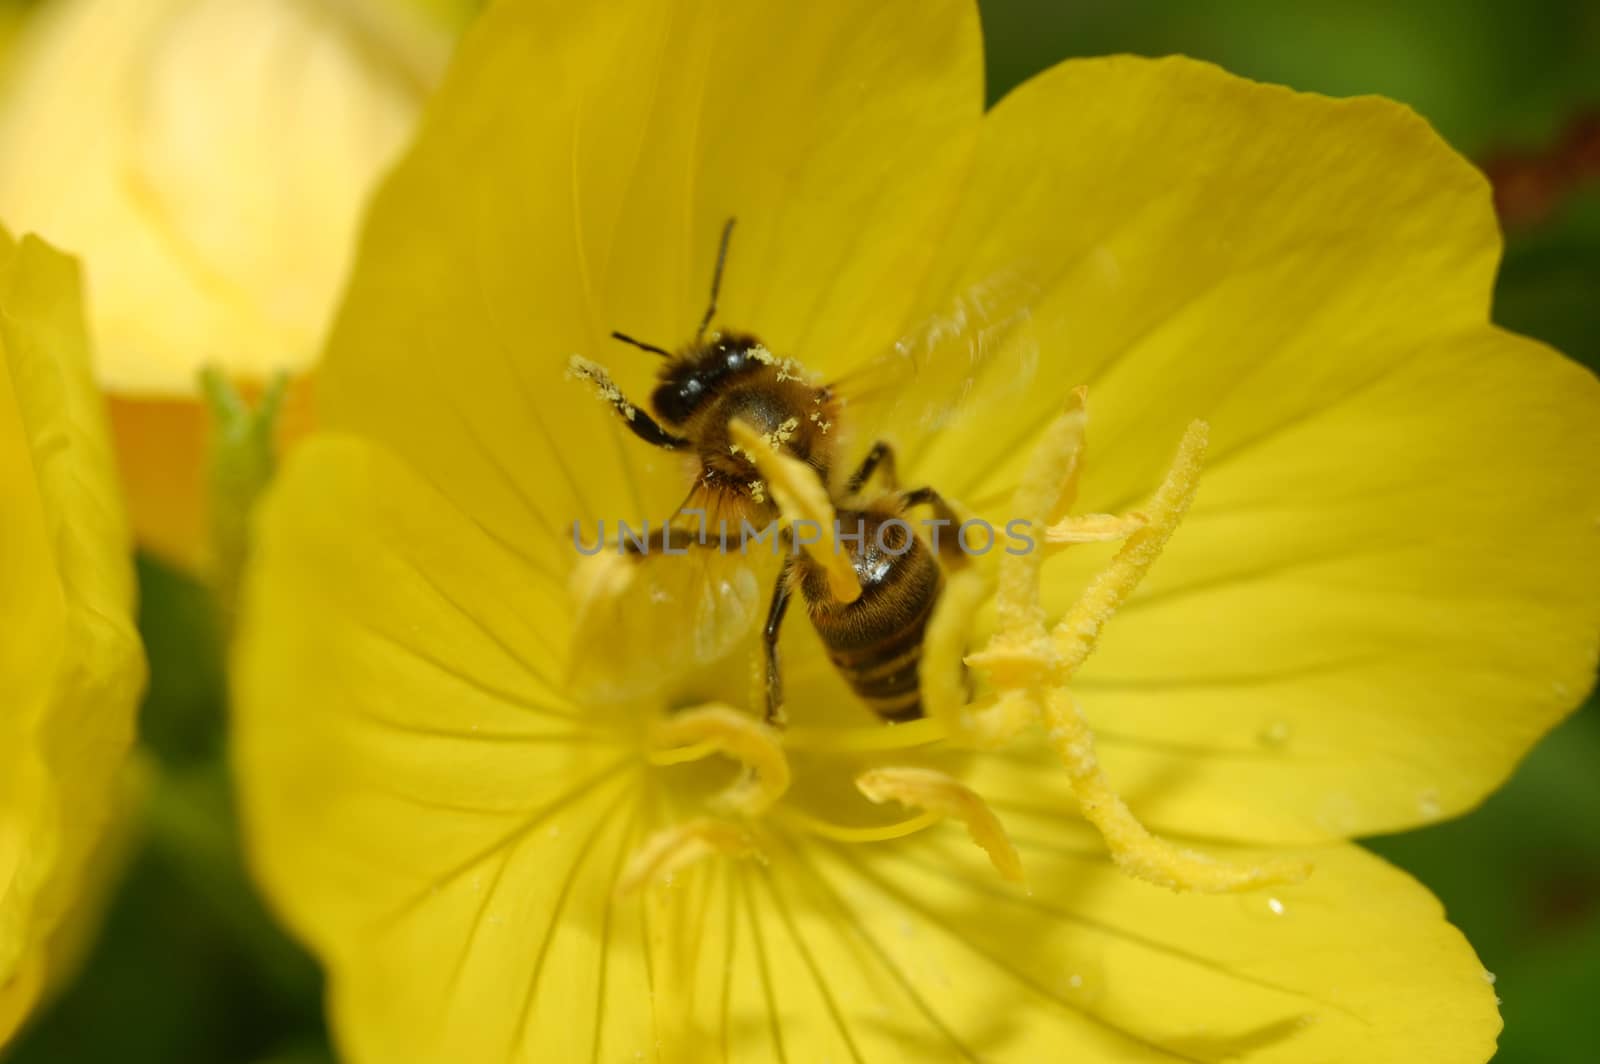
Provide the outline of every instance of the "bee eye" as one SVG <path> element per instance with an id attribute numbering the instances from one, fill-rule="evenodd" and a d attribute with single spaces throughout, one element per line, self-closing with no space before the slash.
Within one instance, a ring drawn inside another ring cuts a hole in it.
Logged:
<path id="1" fill-rule="evenodd" d="M 689 418 L 700 403 L 703 387 L 700 381 L 692 377 L 674 384 L 670 382 L 658 388 L 652 395 L 652 404 L 659 415 L 665 420 L 674 424 L 681 424 Z"/>

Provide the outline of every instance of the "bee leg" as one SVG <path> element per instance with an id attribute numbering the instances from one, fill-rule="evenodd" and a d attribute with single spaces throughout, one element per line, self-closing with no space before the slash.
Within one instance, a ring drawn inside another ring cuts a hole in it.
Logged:
<path id="1" fill-rule="evenodd" d="M 860 491 L 875 472 L 881 468 L 887 488 L 892 491 L 898 488 L 894 453 L 891 445 L 885 441 L 876 441 L 859 466 L 847 481 L 847 492 L 853 496 Z"/>
<path id="2" fill-rule="evenodd" d="M 687 449 L 691 444 L 690 440 L 670 433 L 660 425 L 648 414 L 630 403 L 618 393 L 618 398 L 611 403 L 622 417 L 625 425 L 632 433 L 649 444 L 672 450 Z"/>
<path id="3" fill-rule="evenodd" d="M 966 565 L 967 557 L 961 548 L 959 530 L 961 522 L 959 517 L 947 501 L 933 488 L 925 486 L 904 493 L 901 497 L 901 505 L 907 509 L 920 505 L 928 505 L 933 511 L 936 519 L 931 529 L 933 542 L 942 560 L 949 567 L 958 568 Z M 948 535 L 940 534 L 947 525 L 949 529 Z"/>
<path id="4" fill-rule="evenodd" d="M 668 431 L 655 421 L 646 411 L 630 402 L 601 365 L 574 354 L 569 360 L 567 377 L 590 383 L 598 398 L 613 407 L 631 432 L 649 444 L 675 450 L 689 448 L 691 441 Z"/>
<path id="5" fill-rule="evenodd" d="M 791 596 L 790 582 L 791 564 L 786 560 L 779 574 L 769 609 L 763 635 L 764 639 L 766 673 L 766 700 L 765 719 L 767 723 L 782 728 L 784 721 L 782 690 L 778 651 L 779 633 Z"/>

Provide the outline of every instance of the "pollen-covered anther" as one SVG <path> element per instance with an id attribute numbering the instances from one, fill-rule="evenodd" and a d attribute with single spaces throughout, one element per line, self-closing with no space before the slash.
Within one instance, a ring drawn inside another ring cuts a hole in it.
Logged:
<path id="1" fill-rule="evenodd" d="M 753 840 L 741 825 L 725 820 L 708 817 L 701 817 L 674 825 L 653 834 L 632 854 L 618 878 L 616 892 L 619 897 L 630 896 L 651 882 L 669 881 L 675 873 L 699 861 L 715 856 L 742 857 L 757 851 Z"/>
<path id="2" fill-rule="evenodd" d="M 710 800 L 712 808 L 732 814 L 750 817 L 760 816 L 787 792 L 791 778 L 789 766 L 778 731 L 750 715 L 721 704 L 710 704 L 673 714 L 657 725 L 653 733 L 654 747 L 648 759 L 656 765 L 680 764 L 719 754 L 741 763 L 747 770 L 739 780 Z"/>
<path id="3" fill-rule="evenodd" d="M 944 772 L 920 767 L 882 767 L 867 771 L 856 779 L 856 787 L 872 802 L 881 803 L 892 800 L 937 816 L 958 818 L 964 822 L 972 839 L 986 852 L 997 871 L 1008 881 L 1021 883 L 1025 879 L 1021 859 L 998 818 L 978 794 Z"/>
<path id="4" fill-rule="evenodd" d="M 756 466 L 784 520 L 796 532 L 816 533 L 815 539 L 805 535 L 799 542 L 810 558 L 828 573 L 831 594 L 840 603 L 854 602 L 861 595 L 861 587 L 849 555 L 838 542 L 839 524 L 827 491 L 816 471 L 810 466 L 779 450 L 777 441 L 763 435 L 744 422 L 736 419 L 729 423 L 730 436 Z"/>

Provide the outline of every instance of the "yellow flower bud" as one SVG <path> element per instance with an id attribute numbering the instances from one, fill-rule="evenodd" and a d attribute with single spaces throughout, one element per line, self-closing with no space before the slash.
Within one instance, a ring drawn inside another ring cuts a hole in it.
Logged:
<path id="1" fill-rule="evenodd" d="M 259 383 L 277 372 L 304 373 L 314 362 L 350 260 L 361 210 L 374 182 L 406 140 L 420 106 L 448 58 L 452 24 L 440 1 L 358 0 L 316 5 L 278 0 L 56 0 L 21 27 L 11 49 L 0 102 L 0 218 L 77 252 L 85 261 L 98 380 L 115 396 L 113 418 L 140 542 L 173 560 L 194 564 L 202 558 L 204 413 L 195 406 L 200 367 L 213 364 L 234 379 Z"/>

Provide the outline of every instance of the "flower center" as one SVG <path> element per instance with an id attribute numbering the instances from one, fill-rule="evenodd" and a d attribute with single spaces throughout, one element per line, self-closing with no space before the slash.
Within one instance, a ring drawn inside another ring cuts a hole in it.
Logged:
<path id="1" fill-rule="evenodd" d="M 654 834 L 634 856 L 622 881 L 630 890 L 710 855 L 738 856 L 761 851 L 768 819 L 787 829 L 848 842 L 881 842 L 921 831 L 944 819 L 959 819 L 1005 879 L 1022 881 L 1022 863 L 993 810 L 943 764 L 914 763 L 934 751 L 968 751 L 972 757 L 1005 745 L 1037 723 L 1065 769 L 1081 813 L 1100 833 L 1115 863 L 1131 876 L 1177 890 L 1228 892 L 1302 879 L 1310 870 L 1305 862 L 1228 863 L 1169 842 L 1149 832 L 1123 801 L 1098 763 L 1093 734 L 1070 690 L 1071 680 L 1092 653 L 1107 622 L 1135 590 L 1181 522 L 1195 494 L 1207 439 L 1207 425 L 1192 422 L 1145 513 L 1072 515 L 1087 420 L 1084 391 L 1080 388 L 1040 437 L 1012 499 L 1012 516 L 1045 531 L 1040 549 L 1003 555 L 992 586 L 976 567 L 951 574 L 925 634 L 919 679 L 925 719 L 906 725 L 783 732 L 727 705 L 711 704 L 674 714 L 660 725 L 653 738 L 651 762 L 663 766 L 723 755 L 742 766 L 737 781 L 704 802 L 707 815 L 693 817 Z M 793 777 L 789 755 L 870 762 L 853 776 L 854 790 L 873 804 L 895 802 L 913 811 L 904 820 L 857 826 L 820 816 L 787 799 Z M 761 473 L 786 521 L 834 527 L 832 504 L 816 472 L 736 423 L 730 429 Z M 1121 548 L 1052 627 L 1041 602 L 1042 571 L 1049 558 L 1075 544 L 1121 540 Z M 808 547 L 847 595 L 854 575 L 836 547 L 824 542 Z M 996 628 L 981 650 L 967 654 L 973 617 L 987 600 L 993 602 Z M 969 678 L 978 681 L 979 696 L 969 696 Z"/>

